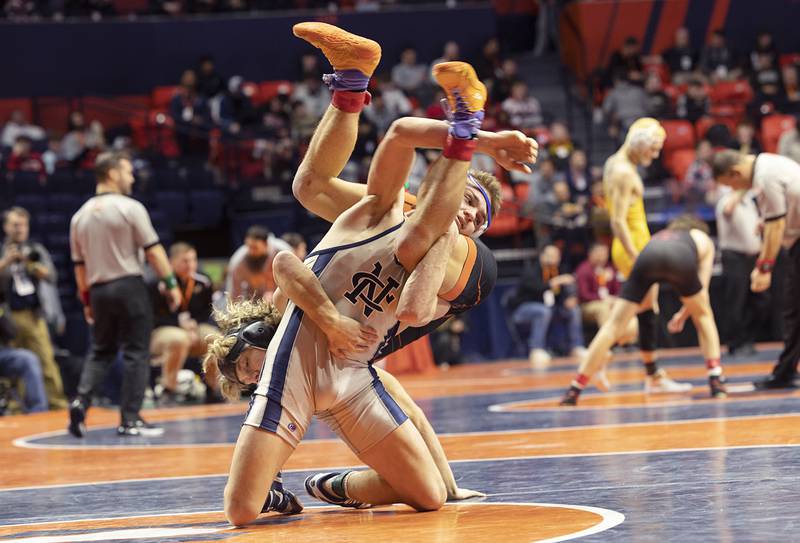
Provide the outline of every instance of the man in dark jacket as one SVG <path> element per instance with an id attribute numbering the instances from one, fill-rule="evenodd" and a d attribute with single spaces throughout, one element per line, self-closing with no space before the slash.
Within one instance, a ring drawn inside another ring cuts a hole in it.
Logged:
<path id="1" fill-rule="evenodd" d="M 529 328 L 527 339 L 531 364 L 535 367 L 544 367 L 550 362 L 550 356 L 547 351 L 547 338 L 549 326 L 554 317 L 566 320 L 568 340 L 572 355 L 579 355 L 583 349 L 581 316 L 575 291 L 575 281 L 573 276 L 562 272 L 559 268 L 561 260 L 560 250 L 555 245 L 548 245 L 543 248 L 537 261 L 523 271 L 515 296 L 511 301 L 512 321 L 519 328 Z"/>

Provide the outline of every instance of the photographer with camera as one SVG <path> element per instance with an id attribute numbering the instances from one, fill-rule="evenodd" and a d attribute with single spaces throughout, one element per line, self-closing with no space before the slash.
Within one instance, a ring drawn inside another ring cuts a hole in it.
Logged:
<path id="1" fill-rule="evenodd" d="M 10 316 L 6 305 L 0 299 L 0 376 L 14 380 L 20 379 L 24 386 L 24 396 L 23 401 L 26 412 L 30 413 L 44 411 L 48 409 L 48 404 L 43 381 L 41 367 L 36 355 L 28 350 L 11 348 L 8 344 L 16 337 L 16 328 Z"/>
<path id="2" fill-rule="evenodd" d="M 66 403 L 60 371 L 54 357 L 53 347 L 47 323 L 47 315 L 53 315 L 57 318 L 62 313 L 57 297 L 49 296 L 47 289 L 55 289 L 56 273 L 49 253 L 43 245 L 29 240 L 29 213 L 22 207 L 12 207 L 5 212 L 3 219 L 5 238 L 0 254 L 0 288 L 10 310 L 10 316 L 16 328 L 15 346 L 33 352 L 40 360 L 48 402 L 51 409 L 66 408 Z"/>

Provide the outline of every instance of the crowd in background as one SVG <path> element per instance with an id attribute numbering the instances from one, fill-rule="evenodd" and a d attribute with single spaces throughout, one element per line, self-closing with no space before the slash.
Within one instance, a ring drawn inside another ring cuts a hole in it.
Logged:
<path id="1" fill-rule="evenodd" d="M 540 142 L 540 159 L 532 174 L 502 174 L 487 157 L 476 156 L 474 166 L 500 175 L 514 206 L 508 206 L 530 224 L 530 235 L 521 239 L 537 248 L 537 256 L 525 265 L 518 285 L 504 301 L 511 327 L 535 359 L 545 364 L 551 353 L 577 354 L 585 344 L 584 332 L 602 324 L 620 285 L 608 257 L 610 230 L 603 192 L 601 164 L 593 164 L 564 121 L 547 117 L 513 58 L 503 56 L 497 39 L 489 39 L 474 58 L 464 58 L 456 42 L 445 42 L 440 56 L 431 63 L 422 61 L 412 47 L 406 48 L 394 64 L 376 74 L 371 84 L 372 103 L 361 115 L 357 145 L 342 178 L 365 180 L 372 154 L 394 118 L 410 115 L 445 119 L 442 96 L 430 77 L 430 67 L 440 61 L 469 60 L 489 89 L 485 130 L 519 129 Z M 760 152 L 759 120 L 773 112 L 800 114 L 797 63 L 781 63 L 769 33 L 761 33 L 753 50 L 740 56 L 726 46 L 723 32 L 715 32 L 701 51 L 691 49 L 687 30 L 679 29 L 673 46 L 656 59 L 641 57 L 638 41 L 628 38 L 598 79 L 605 96 L 601 106 L 613 137 L 622 138 L 631 121 L 643 116 L 697 122 L 712 115 L 709 87 L 721 81 L 747 79 L 754 95 L 749 107 L 738 114 L 733 131 L 728 123 L 713 124 L 699 141 L 694 159 L 680 179 L 656 162 L 646 178 L 650 182 L 670 177 L 667 194 L 672 203 L 691 209 L 703 204 L 715 208 L 718 225 L 740 212 L 757 221 L 745 202 L 732 203 L 713 184 L 710 163 L 714 148 L 731 147 L 750 154 Z M 299 60 L 297 81 L 279 84 L 265 101 L 257 101 L 253 84 L 237 74 L 228 74 L 208 56 L 184 72 L 164 111 L 173 125 L 179 159 L 192 158 L 207 162 L 224 177 L 269 179 L 289 195 L 291 181 L 315 127 L 331 99 L 321 77 L 325 69 L 317 54 L 306 54 Z M 5 242 L 0 262 L 0 275 L 6 320 L 13 320 L 16 338 L 8 331 L 0 356 L 10 355 L 16 367 L 30 368 L 23 378 L 41 381 L 43 388 L 27 387 L 35 398 L 25 400 L 30 410 L 61 406 L 64 398 L 53 350 L 42 345 L 59 332 L 55 272 L 46 247 L 29 242 L 27 227 L 13 225 L 30 220 L 27 210 L 15 207 L 4 216 Z M 178 315 L 155 302 L 156 329 L 151 347 L 152 360 L 162 373 L 156 396 L 167 405 L 180 400 L 178 374 L 188 360 L 197 359 L 204 327 L 210 324 L 211 300 L 225 300 L 221 292 L 268 297 L 274 288 L 270 263 L 279 249 L 305 253 L 305 242 L 295 233 L 279 239 L 261 226 L 248 230 L 244 244 L 232 255 L 225 285 L 215 285 L 197 269 L 197 249 L 184 243 L 173 244 L 169 254 L 182 286 L 201 285 L 203 304 L 195 302 Z M 0 172 L 29 172 L 43 185 L 59 169 L 91 171 L 97 154 L 107 149 L 131 149 L 131 139 L 124 130 L 109 138 L 100 123 L 76 111 L 69 114 L 68 129 L 63 135 L 35 125 L 20 112 L 13 113 L 0 134 Z M 468 323 L 454 319 L 433 336 L 434 352 L 441 363 L 459 363 L 459 343 Z M 752 238 L 720 229 L 720 243 L 730 264 L 737 254 L 752 258 Z M 800 136 L 796 127 L 781 135 L 778 152 L 800 161 Z M 414 193 L 436 153 L 420 151 L 407 186 Z M 730 350 L 746 351 L 754 339 L 738 332 Z M 242 160 L 231 170 L 224 159 L 236 152 Z M 747 298 L 740 288 L 729 291 L 731 296 Z M 764 306 L 764 299 L 741 302 Z M 213 387 L 208 387 L 209 401 L 215 398 Z"/>

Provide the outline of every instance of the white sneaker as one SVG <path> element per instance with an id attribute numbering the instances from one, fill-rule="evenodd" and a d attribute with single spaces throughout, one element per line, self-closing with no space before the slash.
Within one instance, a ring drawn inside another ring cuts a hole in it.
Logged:
<path id="1" fill-rule="evenodd" d="M 658 370 L 654 376 L 647 376 L 645 382 L 645 394 L 658 393 L 680 393 L 690 391 L 694 386 L 690 383 L 682 383 L 674 381 L 667 374 L 663 368 Z"/>
<path id="2" fill-rule="evenodd" d="M 605 360 L 600 370 L 595 373 L 593 380 L 595 387 L 602 392 L 609 392 L 611 388 L 611 384 L 607 374 L 607 366 L 612 360 L 613 356 L 611 352 L 607 352 L 605 356 Z"/>
<path id="3" fill-rule="evenodd" d="M 551 361 L 551 357 L 549 353 L 542 349 L 535 349 L 529 352 L 529 360 L 534 369 L 541 370 L 547 369 L 550 365 Z"/>

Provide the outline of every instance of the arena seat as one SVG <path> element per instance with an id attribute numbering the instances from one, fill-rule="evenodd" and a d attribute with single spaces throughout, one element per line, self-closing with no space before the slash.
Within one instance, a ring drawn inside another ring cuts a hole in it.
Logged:
<path id="1" fill-rule="evenodd" d="M 189 214 L 188 203 L 188 198 L 184 192 L 176 191 L 157 191 L 154 196 L 154 201 L 157 207 L 160 211 L 164 212 L 168 220 L 171 225 L 183 224 L 187 222 Z"/>
<path id="2" fill-rule="evenodd" d="M 725 125 L 729 129 L 731 133 L 735 132 L 737 123 L 737 119 L 730 117 L 720 116 L 722 117 L 717 117 L 705 116 L 696 121 L 695 128 L 696 135 L 698 140 L 704 139 L 709 129 L 713 126 L 719 124 Z"/>
<path id="3" fill-rule="evenodd" d="M 163 111 L 167 109 L 171 99 L 178 90 L 180 86 L 160 86 L 154 88 L 151 93 L 151 108 Z"/>
<path id="4" fill-rule="evenodd" d="M 71 193 L 66 193 L 48 192 L 47 199 L 47 208 L 50 213 L 62 213 L 72 215 L 82 206 L 85 201 L 84 198 L 77 194 Z"/>
<path id="5" fill-rule="evenodd" d="M 663 149 L 664 159 L 668 160 L 670 154 L 675 151 L 681 149 L 693 149 L 695 145 L 695 134 L 693 125 L 689 121 L 683 120 L 663 120 L 661 123 L 667 134 Z"/>
<path id="6" fill-rule="evenodd" d="M 6 99 L 0 99 L 0 124 L 4 124 L 8 121 L 12 111 L 21 110 L 26 119 L 31 120 L 32 116 L 32 100 L 28 98 L 8 98 Z"/>
<path id="7" fill-rule="evenodd" d="M 778 144 L 781 134 L 794 128 L 796 124 L 795 118 L 790 115 L 773 114 L 763 118 L 761 124 L 761 138 L 764 151 L 773 153 L 777 151 Z"/>
<path id="8" fill-rule="evenodd" d="M 207 227 L 216 227 L 223 218 L 226 200 L 225 193 L 221 190 L 210 190 L 193 190 L 189 192 L 189 222 L 193 225 L 201 225 Z"/>
<path id="9" fill-rule="evenodd" d="M 253 97 L 253 101 L 255 105 L 259 105 L 268 101 L 275 96 L 278 95 L 283 86 L 290 95 L 294 87 L 291 81 L 285 80 L 275 80 L 273 81 L 265 81 L 258 84 L 258 92 Z"/>
<path id="10" fill-rule="evenodd" d="M 680 149 L 671 153 L 670 157 L 666 164 L 667 168 L 675 177 L 677 179 L 681 181 L 685 178 L 686 173 L 689 167 L 695 159 L 696 155 L 696 151 L 693 149 Z"/>
<path id="11" fill-rule="evenodd" d="M 748 81 L 744 80 L 739 80 L 735 81 L 721 81 L 710 87 L 709 92 L 709 97 L 713 103 L 731 103 L 746 104 L 753 99 L 753 91 Z"/>

